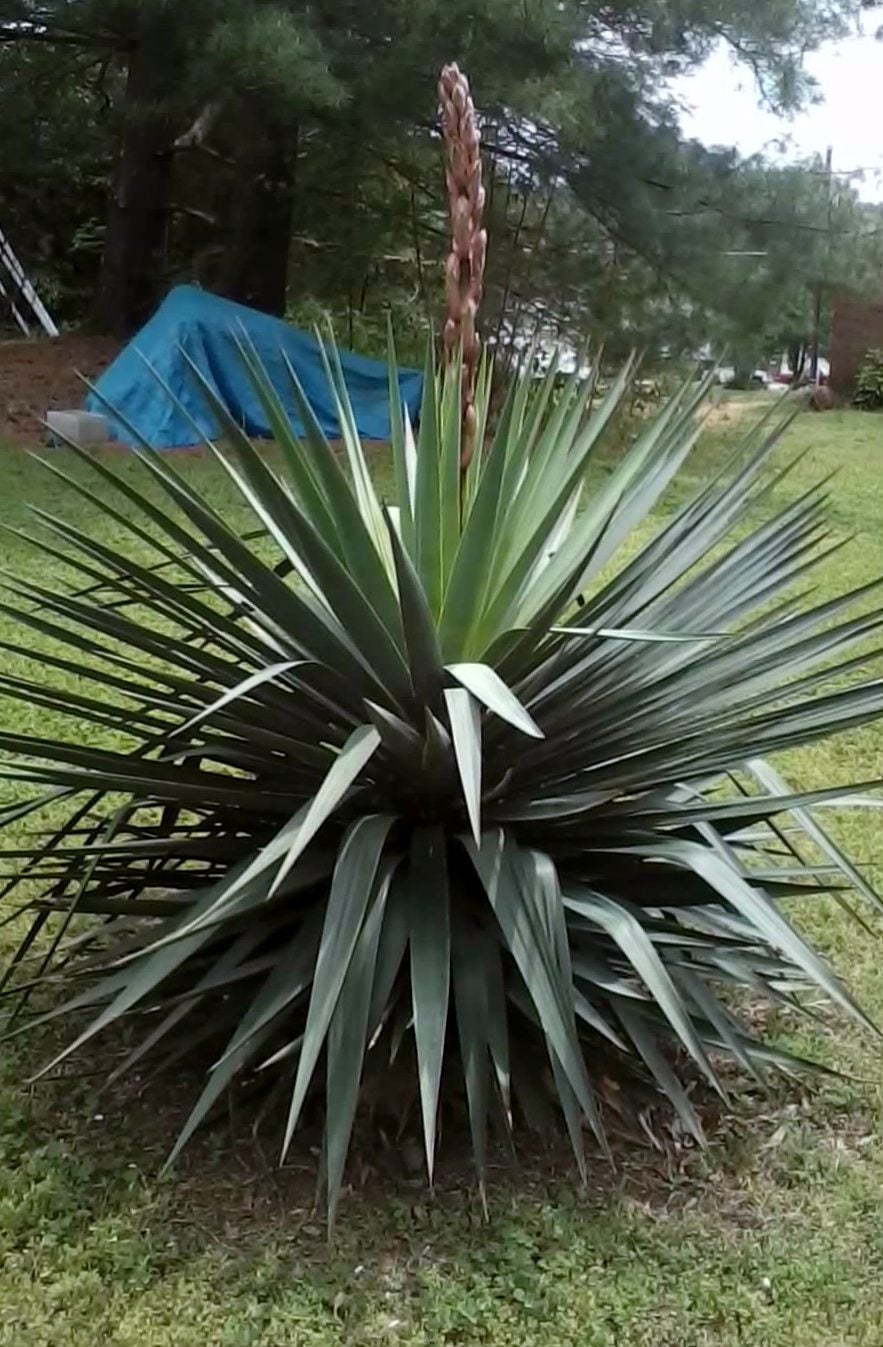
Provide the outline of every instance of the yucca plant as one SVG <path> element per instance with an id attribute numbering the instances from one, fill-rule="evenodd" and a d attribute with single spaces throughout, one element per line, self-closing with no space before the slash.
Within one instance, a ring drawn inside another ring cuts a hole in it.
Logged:
<path id="1" fill-rule="evenodd" d="M 431 1179 L 443 1088 L 463 1091 L 479 1178 L 485 1171 L 489 1122 L 504 1133 L 562 1118 L 582 1169 L 585 1126 L 606 1150 L 607 1080 L 626 1101 L 632 1080 L 666 1098 L 690 1133 L 703 1134 L 684 1076 L 694 1072 L 723 1095 L 723 1059 L 760 1081 L 802 1065 L 739 1019 L 740 993 L 794 1008 L 809 987 L 863 1019 L 839 980 L 789 924 L 780 901 L 857 887 L 875 903 L 867 883 L 822 831 L 812 808 L 845 792 L 790 793 L 764 757 L 865 722 L 883 711 L 883 684 L 862 679 L 857 645 L 881 626 L 881 609 L 849 616 L 855 593 L 809 607 L 799 587 L 831 554 L 823 484 L 781 507 L 775 491 L 789 467 L 768 471 L 780 426 L 761 425 L 687 502 L 631 546 L 697 441 L 709 382 L 684 386 L 612 464 L 599 455 L 635 374 L 630 361 L 601 397 L 595 380 L 517 377 L 492 428 L 488 363 L 467 390 L 458 356 L 437 370 L 430 349 L 417 435 L 401 407 L 393 351 L 389 356 L 394 500 L 379 499 L 333 344 L 325 352 L 344 442 L 340 456 L 325 440 L 293 371 L 290 387 L 306 432 L 298 439 L 255 354 L 243 341 L 242 362 L 275 431 L 278 459 L 251 445 L 198 369 L 192 371 L 223 432 L 204 448 L 255 517 L 254 537 L 232 527 L 167 458 L 136 446 L 146 485 L 71 446 L 81 473 L 50 457 L 45 468 L 111 527 L 97 531 L 37 510 L 31 539 L 40 554 L 80 579 L 55 589 L 35 574 L 10 580 L 0 610 L 23 634 L 4 649 L 36 656 L 32 676 L 0 675 L 5 696 L 70 718 L 64 739 L 2 732 L 3 776 L 17 791 L 0 820 L 16 830 L 9 895 L 33 915 L 2 986 L 13 1015 L 59 985 L 71 994 L 29 1018 L 83 1016 L 63 1058 L 121 1020 L 129 1023 L 128 1049 L 111 1080 L 149 1056 L 169 1072 L 188 1054 L 210 1053 L 207 1077 L 172 1158 L 236 1080 L 273 1078 L 287 1154 L 309 1095 L 324 1098 L 323 1171 L 333 1217 L 365 1076 L 412 1071 Z M 92 747 L 80 724 L 110 732 L 118 747 Z M 44 807 L 53 810 L 52 834 L 24 831 Z M 461 473 L 464 426 L 474 449 Z"/>
<path id="2" fill-rule="evenodd" d="M 826 558 L 823 487 L 813 489 L 731 543 L 727 535 L 780 481 L 764 473 L 776 436 L 762 429 L 610 579 L 609 563 L 659 499 L 694 444 L 706 385 L 681 390 L 612 469 L 586 488 L 586 474 L 629 387 L 631 364 L 591 412 L 592 385 L 570 380 L 551 411 L 554 375 L 538 389 L 519 378 L 488 441 L 489 371 L 479 380 L 476 448 L 460 500 L 461 372 L 428 367 L 417 442 L 401 410 L 391 361 L 397 515 L 378 499 L 332 347 L 328 366 L 344 432 L 344 465 L 325 440 L 292 373 L 306 435 L 297 441 L 252 351 L 241 356 L 277 432 L 278 469 L 247 440 L 197 370 L 193 370 L 226 433 L 225 447 L 205 446 L 254 513 L 265 538 L 257 554 L 162 456 L 137 448 L 147 478 L 166 493 L 166 507 L 100 459 L 71 448 L 100 488 L 47 459 L 46 468 L 120 531 L 118 544 L 38 510 L 34 547 L 85 577 L 89 589 L 66 593 L 20 576 L 0 611 L 48 642 L 33 677 L 0 676 L 6 696 L 71 717 L 72 734 L 61 741 L 3 732 L 4 779 L 40 786 L 39 795 L 6 806 L 6 825 L 50 803 L 65 823 L 14 852 L 33 923 L 12 963 L 26 981 L 87 976 L 86 988 L 51 1013 L 88 1019 L 63 1056 L 125 1016 L 142 1028 L 114 1079 L 150 1051 L 173 1063 L 205 1038 L 227 1035 L 175 1153 L 238 1075 L 274 1068 L 288 1084 L 286 1151 L 322 1060 L 325 1080 L 325 1164 L 332 1209 L 340 1186 L 365 1063 L 382 1072 L 412 1042 L 431 1175 L 441 1079 L 462 1071 L 478 1170 L 483 1171 L 489 1115 L 510 1126 L 543 1118 L 545 1061 L 580 1163 L 584 1121 L 605 1144 L 598 1076 L 617 1077 L 632 1053 L 696 1135 L 701 1125 L 672 1065 L 676 1046 L 719 1091 L 719 1053 L 759 1077 L 790 1060 L 740 1025 L 728 992 L 742 987 L 788 1005 L 810 983 L 853 1011 L 849 995 L 781 914 L 780 898 L 838 888 L 838 875 L 870 892 L 808 812 L 826 794 L 790 795 L 757 757 L 864 722 L 883 708 L 881 683 L 832 684 L 860 664 L 850 647 L 880 626 L 880 612 L 845 617 L 853 595 L 806 609 L 792 589 Z M 129 746 L 92 748 L 77 722 L 109 729 Z M 821 864 L 801 860 L 796 826 L 828 854 Z M 154 566 L 132 562 L 127 539 L 157 552 Z M 82 675 L 82 691 L 59 685 L 51 673 Z"/>

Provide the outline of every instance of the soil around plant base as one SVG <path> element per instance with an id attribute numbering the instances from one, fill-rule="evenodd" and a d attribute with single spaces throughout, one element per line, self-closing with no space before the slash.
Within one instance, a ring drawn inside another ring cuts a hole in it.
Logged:
<path id="1" fill-rule="evenodd" d="M 35 336 L 29 339 L 0 342 L 0 446 L 36 446 L 46 440 L 44 421 L 47 410 L 68 410 L 82 407 L 85 391 L 80 375 L 92 380 L 98 377 L 120 351 L 120 342 L 113 338 L 72 333 L 53 339 Z"/>

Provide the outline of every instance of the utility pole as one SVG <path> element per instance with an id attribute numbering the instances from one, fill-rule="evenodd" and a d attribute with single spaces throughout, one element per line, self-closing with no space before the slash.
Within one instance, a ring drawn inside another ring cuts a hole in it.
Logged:
<path id="1" fill-rule="evenodd" d="M 818 378 L 823 298 L 823 283 L 824 277 L 820 276 L 816 287 L 813 320 L 810 377 L 812 383 L 817 384 Z M 825 172 L 827 204 L 828 250 L 830 247 L 830 239 L 832 196 L 832 173 L 833 147 L 829 146 L 826 153 Z"/>

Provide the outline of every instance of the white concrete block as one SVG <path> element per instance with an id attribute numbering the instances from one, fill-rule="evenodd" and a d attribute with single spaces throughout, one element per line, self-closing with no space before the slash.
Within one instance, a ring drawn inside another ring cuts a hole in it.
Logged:
<path id="1" fill-rule="evenodd" d="M 108 423 L 105 417 L 99 414 L 75 410 L 73 411 L 48 411 L 46 418 L 49 429 L 72 441 L 80 447 L 106 443 L 110 438 Z"/>

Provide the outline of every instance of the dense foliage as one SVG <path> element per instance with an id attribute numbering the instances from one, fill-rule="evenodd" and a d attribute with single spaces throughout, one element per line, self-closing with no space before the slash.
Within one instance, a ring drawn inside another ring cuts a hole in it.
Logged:
<path id="1" fill-rule="evenodd" d="M 877 410 L 883 407 L 883 351 L 877 349 L 868 351 L 859 369 L 856 379 L 856 386 L 853 400 L 855 405 L 866 410 Z"/>
<path id="2" fill-rule="evenodd" d="M 722 1057 L 759 1079 L 800 1065 L 738 1012 L 737 991 L 796 1008 L 809 987 L 863 1018 L 839 981 L 788 922 L 781 900 L 867 885 L 822 831 L 810 808 L 843 790 L 793 796 L 762 757 L 864 723 L 883 711 L 880 682 L 864 679 L 855 643 L 880 628 L 880 612 L 849 616 L 854 594 L 813 608 L 793 590 L 830 554 L 822 486 L 754 524 L 745 515 L 769 499 L 774 429 L 758 426 L 721 471 L 635 548 L 631 542 L 695 445 L 707 385 L 685 385 L 612 466 L 599 455 L 635 372 L 631 362 L 602 397 L 593 383 L 515 380 L 494 430 L 489 429 L 490 371 L 479 379 L 476 453 L 460 479 L 461 372 L 428 366 L 417 440 L 392 396 L 395 503 L 378 499 L 332 348 L 327 368 L 343 424 L 344 466 L 321 435 L 292 375 L 307 434 L 298 442 L 251 351 L 244 363 L 277 432 L 278 462 L 257 451 L 195 370 L 228 447 L 206 446 L 254 516 L 258 533 L 243 537 L 181 476 L 172 459 L 143 450 L 144 490 L 103 460 L 74 450 L 86 475 L 46 466 L 119 527 L 119 543 L 39 511 L 33 545 L 80 575 L 64 592 L 22 575 L 3 607 L 22 624 L 16 655 L 34 652 L 33 673 L 0 675 L 6 696 L 70 718 L 66 739 L 3 731 L 4 778 L 19 791 L 1 815 L 8 826 L 51 809 L 52 830 L 7 850 L 24 869 L 12 888 L 33 919 L 4 982 L 18 1013 L 59 978 L 73 996 L 48 1014 L 78 1026 L 62 1059 L 122 1020 L 132 1025 L 125 1060 L 113 1062 L 113 1081 L 148 1055 L 169 1072 L 187 1055 L 212 1065 L 175 1154 L 236 1080 L 276 1082 L 271 1096 L 287 1154 L 308 1097 L 324 1094 L 323 1170 L 333 1216 L 362 1091 L 403 1073 L 419 1099 L 429 1175 L 436 1153 L 440 1100 L 464 1092 L 479 1177 L 485 1174 L 489 1120 L 505 1133 L 563 1118 L 582 1167 L 586 1125 L 603 1151 L 610 1122 L 635 1096 L 666 1097 L 690 1133 L 703 1135 L 684 1073 L 727 1095 Z M 822 850 L 821 864 L 802 860 L 800 832 Z"/>
<path id="3" fill-rule="evenodd" d="M 443 60 L 459 59 L 475 76 L 485 139 L 490 248 L 484 320 L 486 338 L 540 331 L 577 337 L 589 328 L 621 353 L 635 343 L 693 353 L 707 337 L 734 350 L 750 337 L 749 366 L 809 337 L 816 286 L 861 285 L 880 270 L 880 219 L 868 220 L 847 180 L 831 195 L 818 162 L 783 171 L 684 141 L 669 82 L 723 43 L 751 69 L 771 103 L 786 110 L 808 93 L 802 53 L 840 33 L 858 6 L 850 0 L 728 4 L 705 0 L 675 5 L 648 0 L 622 5 L 532 0 L 514 15 L 510 4 L 388 0 L 367 6 L 205 0 L 175 5 L 163 0 L 0 0 L 0 122 L 16 129 L 0 146 L 2 224 L 67 319 L 91 313 L 99 327 L 130 331 L 174 280 L 192 279 L 263 309 L 300 314 L 316 301 L 341 318 L 341 340 L 384 330 L 385 310 L 431 316 L 445 246 L 435 136 L 434 77 Z"/>

